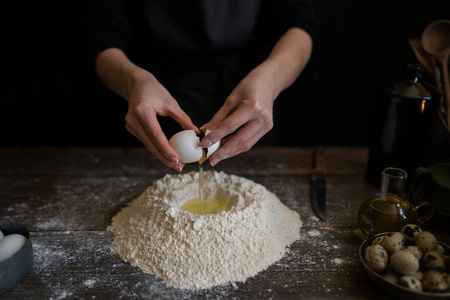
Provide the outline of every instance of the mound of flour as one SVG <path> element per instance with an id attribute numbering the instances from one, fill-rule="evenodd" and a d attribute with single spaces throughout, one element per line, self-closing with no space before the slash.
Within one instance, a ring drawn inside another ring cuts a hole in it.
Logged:
<path id="1" fill-rule="evenodd" d="M 113 218 L 110 230 L 114 232 L 113 249 L 121 258 L 144 271 L 160 277 L 167 285 L 179 288 L 201 289 L 233 282 L 241 282 L 263 270 L 281 258 L 285 252 L 285 248 L 300 237 L 300 228 L 302 223 L 298 214 L 282 204 L 278 198 L 264 187 L 254 182 L 241 177 L 214 172 L 205 172 L 204 183 L 204 198 L 215 198 L 225 201 L 230 210 L 210 215 L 196 215 L 178 209 L 188 200 L 198 197 L 198 172 L 193 172 L 188 174 L 168 175 L 152 184 L 143 194 L 133 201 Z"/>

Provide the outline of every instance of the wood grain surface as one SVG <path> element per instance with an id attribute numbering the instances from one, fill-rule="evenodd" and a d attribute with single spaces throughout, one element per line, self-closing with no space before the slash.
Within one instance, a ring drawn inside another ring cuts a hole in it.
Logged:
<path id="1" fill-rule="evenodd" d="M 147 274 L 123 261 L 111 249 L 113 235 L 107 229 L 113 216 L 140 194 L 154 181 L 176 172 L 166 167 L 143 148 L 0 148 L 0 219 L 16 221 L 26 226 L 31 232 L 35 261 L 29 276 L 14 289 L 3 295 L 0 299 L 389 299 L 393 296 L 381 289 L 366 275 L 358 257 L 358 249 L 361 242 L 353 232 L 357 225 L 356 216 L 360 203 L 378 191 L 363 179 L 368 152 L 367 148 L 326 147 L 327 183 L 327 222 L 320 221 L 313 213 L 310 202 L 309 176 L 313 166 L 314 148 L 255 148 L 248 152 L 219 163 L 213 170 L 241 176 L 263 185 L 278 196 L 282 202 L 299 213 L 303 222 L 300 239 L 293 244 L 282 259 L 243 283 L 230 284 L 197 291 L 175 289 L 167 286 L 156 276 Z M 450 243 L 448 219 L 436 216 L 426 225 L 442 242 Z M 197 166 L 191 163 L 182 172 L 197 171 Z"/>

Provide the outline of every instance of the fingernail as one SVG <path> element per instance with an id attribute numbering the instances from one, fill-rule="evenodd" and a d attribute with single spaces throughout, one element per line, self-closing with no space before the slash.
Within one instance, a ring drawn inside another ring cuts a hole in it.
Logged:
<path id="1" fill-rule="evenodd" d="M 202 148 L 207 148 L 211 146 L 211 142 L 210 140 L 206 140 L 201 143 Z"/>
<path id="2" fill-rule="evenodd" d="M 211 162 L 210 160 L 210 165 L 213 167 L 220 161 L 218 160 L 212 160 Z"/>

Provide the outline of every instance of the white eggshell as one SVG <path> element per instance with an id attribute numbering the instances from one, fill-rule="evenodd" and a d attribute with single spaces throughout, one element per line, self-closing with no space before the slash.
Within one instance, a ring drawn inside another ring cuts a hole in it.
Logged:
<path id="1" fill-rule="evenodd" d="M 27 238 L 22 235 L 18 234 L 11 234 L 6 236 L 0 240 L 0 261 L 1 261 L 11 256 L 21 249 L 25 244 L 27 240 Z"/>
<path id="2" fill-rule="evenodd" d="M 169 142 L 174 149 L 178 153 L 180 161 L 184 163 L 190 163 L 199 161 L 202 157 L 203 151 L 200 146 L 200 140 L 196 135 L 194 130 L 185 130 L 179 132 L 172 136 Z"/>
<path id="3" fill-rule="evenodd" d="M 0 230 L 0 241 L 4 236 L 4 235 Z"/>
<path id="4" fill-rule="evenodd" d="M 207 158 L 209 158 L 209 156 L 213 154 L 220 146 L 220 141 L 217 142 L 211 146 L 209 147 L 208 148 L 207 154 Z M 207 130 L 205 133 L 205 135 L 208 135 L 210 132 L 210 130 Z"/>
<path id="5" fill-rule="evenodd" d="M 203 152 L 202 148 L 200 146 L 200 138 L 196 135 L 194 130 L 185 130 L 177 133 L 170 138 L 169 143 L 174 149 L 178 154 L 181 162 L 185 163 L 189 163 L 198 162 L 202 158 Z M 220 141 L 213 145 L 208 148 L 207 157 L 214 153 L 220 146 Z M 205 133 L 208 134 L 209 130 Z"/>
<path id="6" fill-rule="evenodd" d="M 213 154 L 220 146 L 220 141 L 216 143 L 209 147 L 207 153 L 207 158 L 209 158 L 209 156 Z"/>

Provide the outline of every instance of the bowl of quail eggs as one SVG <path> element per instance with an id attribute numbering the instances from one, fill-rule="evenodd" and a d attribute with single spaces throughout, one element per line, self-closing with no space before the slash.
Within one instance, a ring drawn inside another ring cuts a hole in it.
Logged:
<path id="1" fill-rule="evenodd" d="M 418 225 L 408 224 L 403 227 L 400 232 L 393 232 L 381 233 L 367 238 L 362 244 L 359 250 L 359 256 L 367 274 L 379 285 L 401 299 L 450 299 L 450 247 L 438 241 L 433 233 L 423 230 Z"/>

